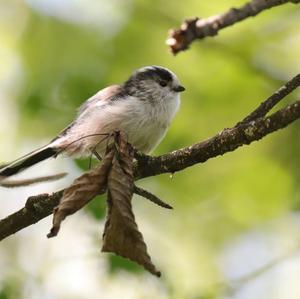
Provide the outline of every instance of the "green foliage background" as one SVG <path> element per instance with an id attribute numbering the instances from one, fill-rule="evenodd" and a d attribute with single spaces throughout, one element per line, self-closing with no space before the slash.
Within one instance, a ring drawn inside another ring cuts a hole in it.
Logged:
<path id="1" fill-rule="evenodd" d="M 299 71 L 299 57 L 300 49 L 299 26 L 300 11 L 296 5 L 283 5 L 221 31 L 218 36 L 194 43 L 189 50 L 179 54 L 175 57 L 168 52 L 165 41 L 169 29 L 179 26 L 183 18 L 196 15 L 206 17 L 243 4 L 245 1 L 206 1 L 192 0 L 186 1 L 140 0 L 114 1 L 113 9 L 96 24 L 80 23 L 80 16 L 76 22 L 43 12 L 34 5 L 37 1 L 2 0 L 0 5 L 2 18 L 0 31 L 2 88 L 6 90 L 2 102 L 15 108 L 8 117 L 12 122 L 0 131 L 1 145 L 1 160 L 12 158 L 7 152 L 12 144 L 21 145 L 29 140 L 50 139 L 71 121 L 78 106 L 98 90 L 110 84 L 124 81 L 135 68 L 153 64 L 166 66 L 177 74 L 187 91 L 182 96 L 181 109 L 164 140 L 154 154 L 161 154 L 208 138 L 224 128 L 232 126 L 252 110 L 283 83 Z M 133 202 L 141 231 L 146 222 L 153 230 L 149 241 L 146 231 L 145 238 L 154 261 L 163 272 L 162 284 L 167 298 L 198 298 L 221 280 L 227 279 L 219 264 L 219 257 L 225 247 L 238 237 L 254 229 L 265 229 L 265 224 L 297 212 L 299 208 L 300 124 L 296 123 L 287 128 L 251 145 L 175 174 L 172 179 L 167 175 L 147 179 L 140 183 L 172 204 L 176 210 L 169 213 L 141 200 Z M 108 257 L 110 276 L 122 269 L 138 275 L 146 275 L 138 267 L 118 257 Z M 99 219 L 104 218 L 105 201 L 98 199 L 87 208 L 87 212 Z M 9 283 L 3 283 L 1 298 L 16 298 Z M 5 71 L 15 63 L 15 55 L 20 66 L 12 78 Z M 84 5 L 102 9 L 95 1 L 86 1 Z M 220 294 L 217 288 L 211 298 L 219 298 Z M 284 103 L 297 98 L 292 94 Z M 84 167 L 84 163 L 78 162 L 79 167 Z"/>

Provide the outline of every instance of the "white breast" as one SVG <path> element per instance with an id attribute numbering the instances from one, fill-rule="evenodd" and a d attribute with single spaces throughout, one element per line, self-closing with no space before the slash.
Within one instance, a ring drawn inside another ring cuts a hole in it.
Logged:
<path id="1" fill-rule="evenodd" d="M 168 128 L 178 109 L 180 104 L 180 100 L 178 95 L 177 95 L 169 99 L 165 99 L 159 102 L 152 103 L 144 101 L 142 106 L 140 101 L 135 99 L 129 111 L 130 117 L 122 122 L 121 129 L 128 133 L 129 141 L 139 150 L 145 153 L 149 153 L 157 146 L 165 135 Z"/>
<path id="2" fill-rule="evenodd" d="M 163 99 L 154 103 L 146 100 L 142 101 L 134 97 L 129 97 L 111 102 L 98 101 L 89 106 L 85 110 L 77 119 L 66 136 L 62 139 L 57 141 L 58 145 L 74 143 L 69 146 L 67 152 L 72 155 L 77 155 L 88 154 L 96 145 L 98 153 L 103 154 L 106 146 L 106 142 L 98 143 L 103 138 L 100 136 L 89 137 L 85 138 L 84 136 L 95 134 L 101 134 L 110 133 L 116 130 L 122 130 L 127 134 L 129 142 L 136 148 L 144 153 L 148 153 L 154 149 L 164 136 L 168 128 L 180 105 L 180 99 L 178 94 L 173 94 L 172 97 Z"/>

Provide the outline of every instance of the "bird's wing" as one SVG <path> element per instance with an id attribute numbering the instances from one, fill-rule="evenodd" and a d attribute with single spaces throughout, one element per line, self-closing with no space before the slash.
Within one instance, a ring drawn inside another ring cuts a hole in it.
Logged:
<path id="1" fill-rule="evenodd" d="M 78 111 L 78 115 L 80 115 L 86 111 L 86 109 L 92 105 L 93 105 L 93 103 L 101 101 L 109 101 L 114 97 L 118 96 L 122 89 L 120 85 L 112 85 L 98 91 L 95 95 L 94 95 L 86 101 L 79 107 Z"/>
<path id="2" fill-rule="evenodd" d="M 120 93 L 122 91 L 122 87 L 119 85 L 112 85 L 100 90 L 94 95 L 87 100 L 80 106 L 78 110 L 77 117 L 80 115 L 84 114 L 90 106 L 97 102 L 102 101 L 104 102 L 112 100 L 112 98 L 117 97 Z M 74 124 L 74 122 L 70 124 L 59 133 L 51 142 L 52 142 L 65 135 Z"/>

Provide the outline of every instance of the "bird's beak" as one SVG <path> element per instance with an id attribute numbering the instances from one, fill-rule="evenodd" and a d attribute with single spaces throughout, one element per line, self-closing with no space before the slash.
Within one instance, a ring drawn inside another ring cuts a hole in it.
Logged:
<path id="1" fill-rule="evenodd" d="M 179 85 L 174 87 L 173 86 L 173 91 L 177 92 L 181 92 L 185 91 L 185 88 L 183 86 Z"/>

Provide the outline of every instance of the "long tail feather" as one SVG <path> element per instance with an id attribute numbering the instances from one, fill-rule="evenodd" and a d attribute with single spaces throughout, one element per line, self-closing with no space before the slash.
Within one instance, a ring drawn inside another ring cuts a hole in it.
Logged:
<path id="1" fill-rule="evenodd" d="M 28 154 L 28 155 L 24 156 L 0 169 L 0 180 L 18 173 L 26 169 L 31 166 L 40 162 L 57 154 L 57 149 L 54 148 L 49 145 L 46 146 Z"/>

